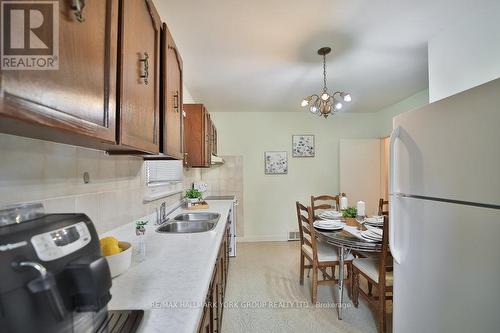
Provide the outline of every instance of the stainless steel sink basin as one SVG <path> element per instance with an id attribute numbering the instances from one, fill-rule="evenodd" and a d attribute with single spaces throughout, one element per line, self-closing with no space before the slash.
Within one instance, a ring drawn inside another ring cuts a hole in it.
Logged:
<path id="1" fill-rule="evenodd" d="M 204 212 L 198 212 L 196 213 L 186 213 L 178 215 L 173 220 L 180 221 L 216 221 L 220 218 L 220 214 L 216 213 Z"/>
<path id="2" fill-rule="evenodd" d="M 215 228 L 220 217 L 220 214 L 216 213 L 198 212 L 200 213 L 184 213 L 176 216 L 173 220 L 162 225 L 156 229 L 157 232 L 162 233 L 196 233 L 209 231 Z"/>
<path id="3" fill-rule="evenodd" d="M 213 222 L 209 221 L 174 221 L 161 226 L 155 230 L 160 233 L 193 233 L 204 232 L 209 231 L 214 229 L 218 221 Z"/>

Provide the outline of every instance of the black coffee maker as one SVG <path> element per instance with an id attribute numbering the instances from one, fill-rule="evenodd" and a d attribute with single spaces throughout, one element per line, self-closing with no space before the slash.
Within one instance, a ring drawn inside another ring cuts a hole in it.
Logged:
<path id="1" fill-rule="evenodd" d="M 33 207 L 28 207 L 28 215 L 23 215 L 22 209 L 17 209 L 10 218 L 5 218 L 5 213 L 0 220 L 0 331 L 8 333 L 23 333 L 96 332 L 108 318 L 107 304 L 110 300 L 111 277 L 107 261 L 101 254 L 98 236 L 90 219 L 85 214 L 46 214 L 34 212 Z"/>

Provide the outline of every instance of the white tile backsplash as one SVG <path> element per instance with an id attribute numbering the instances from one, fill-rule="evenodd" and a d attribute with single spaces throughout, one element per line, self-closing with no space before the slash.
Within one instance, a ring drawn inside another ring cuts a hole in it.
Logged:
<path id="1" fill-rule="evenodd" d="M 76 212 L 76 198 L 72 196 L 68 197 L 60 197 L 49 199 L 43 201 L 45 212 L 50 213 L 61 213 Z"/>
<path id="2" fill-rule="evenodd" d="M 180 194 L 148 203 L 143 203 L 145 178 L 143 174 L 143 159 L 132 156 L 110 156 L 100 151 L 4 134 L 0 134 L 0 205 L 27 202 L 43 202 L 46 212 L 59 213 L 70 213 L 74 212 L 85 213 L 93 220 L 99 232 L 104 232 L 152 213 L 164 201 L 170 205 L 180 200 Z M 83 180 L 83 172 L 89 172 L 90 182 L 86 185 Z M 193 180 L 197 179 L 198 172 L 187 172 Z"/>
<path id="3" fill-rule="evenodd" d="M 91 218 L 100 234 L 114 228 L 155 212 L 156 208 L 163 202 L 171 206 L 179 201 L 182 193 L 148 203 L 143 202 L 146 185 L 144 162 L 141 158 L 132 156 L 110 156 L 101 151 L 13 136 L 0 133 L 0 205 L 27 202 L 42 202 L 47 212 L 56 213 L 85 213 Z M 192 168 L 183 168 L 183 191 L 191 186 L 194 181 L 206 181 L 209 185 L 208 195 L 217 195 L 236 194 L 240 202 L 238 210 L 238 225 L 239 235 L 243 235 L 244 228 L 243 213 L 243 161 L 241 156 L 225 156 L 226 165 L 206 169 Z M 83 180 L 83 172 L 89 172 L 90 182 L 86 185 Z"/>
<path id="4" fill-rule="evenodd" d="M 84 213 L 88 215 L 91 220 L 97 223 L 101 221 L 100 215 L 99 204 L 99 196 L 94 194 L 89 194 L 85 195 L 82 195 L 75 197 L 75 213 Z"/>
<path id="5" fill-rule="evenodd" d="M 237 214 L 237 229 L 238 237 L 243 237 L 245 228 L 244 215 L 244 199 L 243 195 L 244 191 L 243 174 L 243 156 L 222 156 L 225 162 L 224 165 L 214 167 L 206 169 L 200 169 L 200 176 L 202 181 L 208 184 L 207 196 L 212 195 L 235 195 L 239 203 L 239 205 L 236 210 Z"/>

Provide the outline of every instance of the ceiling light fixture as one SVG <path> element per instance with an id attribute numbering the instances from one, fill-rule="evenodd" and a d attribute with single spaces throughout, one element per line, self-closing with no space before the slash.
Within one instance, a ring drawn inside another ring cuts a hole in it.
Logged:
<path id="1" fill-rule="evenodd" d="M 310 112 L 316 115 L 326 118 L 330 115 L 339 110 L 343 107 L 342 101 L 347 103 L 352 101 L 351 95 L 346 92 L 342 92 L 338 91 L 333 94 L 329 93 L 327 88 L 326 69 L 326 55 L 331 52 L 331 47 L 322 47 L 316 52 L 323 57 L 323 90 L 321 94 L 314 94 L 306 97 L 302 100 L 301 105 L 303 107 L 307 107 Z"/>

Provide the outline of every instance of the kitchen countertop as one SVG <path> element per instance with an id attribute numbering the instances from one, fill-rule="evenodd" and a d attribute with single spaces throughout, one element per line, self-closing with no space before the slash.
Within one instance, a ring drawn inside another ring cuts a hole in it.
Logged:
<path id="1" fill-rule="evenodd" d="M 112 298 L 108 306 L 110 310 L 133 309 L 145 309 L 144 317 L 138 332 L 144 333 L 159 332 L 163 333 L 172 332 L 196 332 L 203 313 L 203 307 L 209 287 L 219 248 L 226 226 L 228 214 L 232 201 L 209 201 L 209 208 L 198 211 L 203 212 L 213 212 L 222 214 L 215 229 L 207 232 L 186 234 L 163 234 L 155 232 L 156 226 L 152 220 L 146 227 L 146 259 L 138 263 L 134 255 L 132 265 L 128 271 L 113 279 L 113 284 L 111 290 Z M 135 233 L 135 223 L 130 223 L 100 235 L 100 237 L 113 236 L 122 241 L 127 241 L 135 245 L 138 237 Z M 173 217 L 188 210 L 180 207 L 168 216 Z"/>

